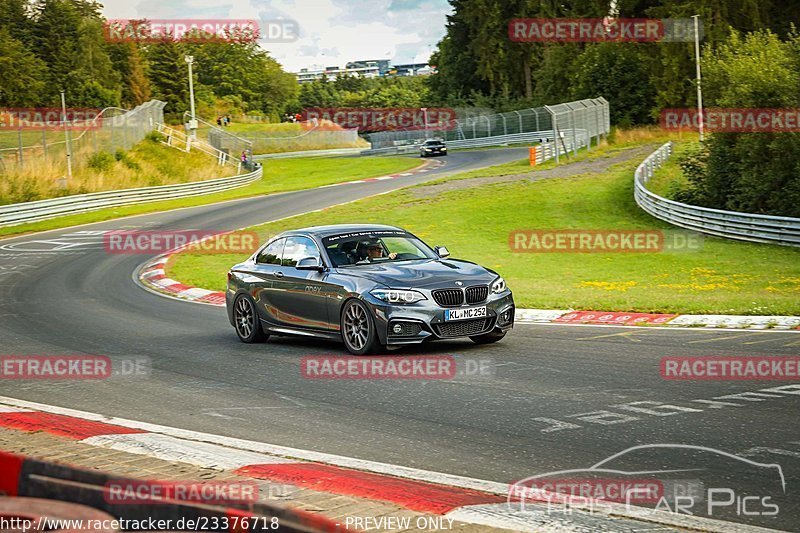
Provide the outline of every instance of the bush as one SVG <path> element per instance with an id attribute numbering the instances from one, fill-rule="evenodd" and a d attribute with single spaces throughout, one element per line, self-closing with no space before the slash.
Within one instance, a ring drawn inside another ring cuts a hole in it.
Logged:
<path id="1" fill-rule="evenodd" d="M 135 160 L 131 159 L 127 152 L 119 148 L 115 153 L 115 159 L 120 162 L 121 162 L 128 168 L 134 170 L 140 170 L 141 168 L 139 164 Z"/>
<path id="2" fill-rule="evenodd" d="M 106 171 L 111 169 L 114 165 L 115 159 L 109 152 L 101 151 L 90 156 L 87 163 L 90 168 L 100 171 Z"/>
<path id="3" fill-rule="evenodd" d="M 680 164 L 691 186 L 675 195 L 675 200 L 707 207 L 760 214 L 800 217 L 800 133 L 738 132 L 734 133 L 714 133 L 706 140 L 704 151 L 688 155 Z M 755 32 L 744 36 L 733 33 L 727 41 L 712 49 L 708 47 L 703 61 L 705 90 L 708 97 L 707 107 L 734 108 L 800 108 L 800 39 L 784 42 L 771 32 Z"/>
<path id="4" fill-rule="evenodd" d="M 145 135 L 145 140 L 155 143 L 160 143 L 166 141 L 166 137 L 161 133 L 157 131 L 152 131 Z"/>

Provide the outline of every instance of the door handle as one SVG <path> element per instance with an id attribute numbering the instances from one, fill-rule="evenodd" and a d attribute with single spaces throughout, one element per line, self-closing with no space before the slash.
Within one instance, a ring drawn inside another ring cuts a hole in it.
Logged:
<path id="1" fill-rule="evenodd" d="M 284 277 L 284 274 L 281 272 L 275 272 L 274 275 L 276 278 L 280 278 Z"/>

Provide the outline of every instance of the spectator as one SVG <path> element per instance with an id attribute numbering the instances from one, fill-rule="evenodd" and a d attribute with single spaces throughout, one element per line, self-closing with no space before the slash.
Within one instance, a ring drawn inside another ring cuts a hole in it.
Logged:
<path id="1" fill-rule="evenodd" d="M 218 116 L 216 121 L 218 126 L 222 126 L 222 118 L 219 116 Z"/>

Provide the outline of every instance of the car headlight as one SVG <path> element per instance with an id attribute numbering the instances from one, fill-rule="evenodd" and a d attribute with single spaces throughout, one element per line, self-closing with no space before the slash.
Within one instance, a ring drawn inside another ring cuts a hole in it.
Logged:
<path id="1" fill-rule="evenodd" d="M 497 277 L 499 278 L 495 279 L 491 286 L 491 292 L 494 294 L 502 293 L 507 289 L 505 281 L 502 277 Z"/>
<path id="2" fill-rule="evenodd" d="M 432 151 L 432 149 L 430 148 L 425 148 L 425 151 Z"/>
<path id="3" fill-rule="evenodd" d="M 388 303 L 397 304 L 411 304 L 427 299 L 422 293 L 413 290 L 391 289 L 375 289 L 369 293 L 379 299 Z"/>

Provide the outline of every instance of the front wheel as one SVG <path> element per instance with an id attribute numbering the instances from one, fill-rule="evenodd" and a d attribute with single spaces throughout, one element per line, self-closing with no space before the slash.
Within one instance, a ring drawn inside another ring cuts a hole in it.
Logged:
<path id="1" fill-rule="evenodd" d="M 262 328 L 256 311 L 254 301 L 247 295 L 241 294 L 234 300 L 233 316 L 235 329 L 240 340 L 245 343 L 256 343 L 265 341 L 267 337 Z"/>
<path id="2" fill-rule="evenodd" d="M 355 355 L 363 355 L 369 353 L 375 353 L 380 349 L 380 345 L 374 323 L 369 310 L 365 304 L 358 300 L 354 299 L 349 301 L 343 306 L 341 317 L 341 333 L 345 346 L 349 352 Z"/>
<path id="3" fill-rule="evenodd" d="M 497 342 L 502 339 L 506 335 L 506 331 L 493 331 L 488 333 L 480 335 L 475 336 L 471 336 L 470 339 L 477 344 L 487 344 Z"/>

